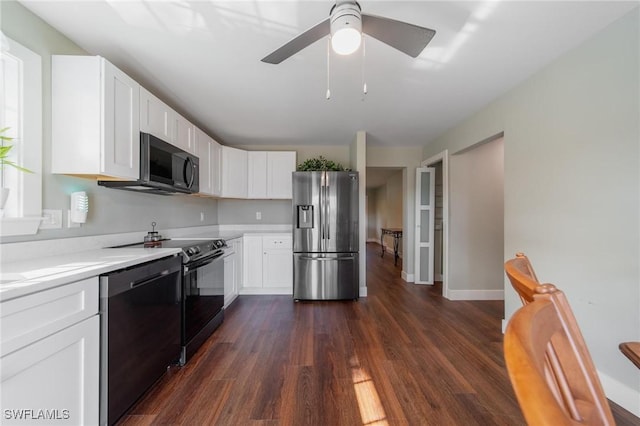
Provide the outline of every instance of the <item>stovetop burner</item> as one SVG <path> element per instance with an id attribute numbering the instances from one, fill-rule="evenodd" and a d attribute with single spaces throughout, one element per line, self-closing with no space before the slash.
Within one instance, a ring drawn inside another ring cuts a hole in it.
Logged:
<path id="1" fill-rule="evenodd" d="M 222 253 L 227 246 L 225 240 L 220 238 L 204 239 L 198 239 L 177 238 L 173 239 L 162 239 L 157 241 L 139 242 L 110 247 L 114 248 L 178 248 L 182 249 L 183 257 L 183 263 L 186 263 L 214 255 L 218 253 Z"/>

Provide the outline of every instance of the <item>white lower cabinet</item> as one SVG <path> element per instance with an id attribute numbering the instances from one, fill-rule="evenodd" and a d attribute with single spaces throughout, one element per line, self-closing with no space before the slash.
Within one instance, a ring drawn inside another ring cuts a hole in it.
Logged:
<path id="1" fill-rule="evenodd" d="M 0 303 L 0 314 L 3 322 L 2 349 L 0 360 L 1 413 L 3 425 L 20 424 L 97 424 L 99 420 L 99 350 L 98 277 L 14 299 Z"/>
<path id="2" fill-rule="evenodd" d="M 245 235 L 243 243 L 244 249 L 243 285 L 241 294 L 292 294 L 293 288 L 292 238 L 290 234 L 274 234 L 272 235 Z"/>
<path id="3" fill-rule="evenodd" d="M 230 246 L 232 253 L 224 259 L 224 305 L 225 309 L 229 307 L 232 302 L 236 299 L 239 293 L 239 289 L 241 284 L 242 268 L 242 249 L 243 243 L 242 238 L 232 239 L 226 242 Z"/>

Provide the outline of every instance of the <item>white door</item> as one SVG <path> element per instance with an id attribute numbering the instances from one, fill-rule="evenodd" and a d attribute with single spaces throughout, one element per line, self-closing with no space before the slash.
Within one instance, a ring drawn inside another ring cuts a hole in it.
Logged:
<path id="1" fill-rule="evenodd" d="M 415 234 L 415 278 L 414 282 L 417 284 L 433 284 L 434 278 L 434 226 L 435 204 L 435 168 L 427 167 L 425 168 L 417 168 L 416 173 L 416 199 L 415 221 L 416 225 Z"/>

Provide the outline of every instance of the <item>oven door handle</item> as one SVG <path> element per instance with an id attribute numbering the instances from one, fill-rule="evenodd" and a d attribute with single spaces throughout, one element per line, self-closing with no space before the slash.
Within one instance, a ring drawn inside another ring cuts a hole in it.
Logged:
<path id="1" fill-rule="evenodd" d="M 197 260 L 187 264 L 184 267 L 184 271 L 185 273 L 189 271 L 190 270 L 196 269 L 200 267 L 205 266 L 221 258 L 222 257 L 222 253 L 212 257 L 208 257 L 203 259 Z"/>
<path id="2" fill-rule="evenodd" d="M 163 276 L 165 276 L 169 274 L 171 272 L 167 269 L 161 272 L 145 278 L 140 280 L 130 282 L 130 287 L 131 289 L 148 284 L 154 281 Z"/>

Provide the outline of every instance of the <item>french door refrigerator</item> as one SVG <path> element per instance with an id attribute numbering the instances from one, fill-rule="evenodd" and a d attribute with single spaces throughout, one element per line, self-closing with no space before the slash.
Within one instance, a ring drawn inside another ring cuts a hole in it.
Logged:
<path id="1" fill-rule="evenodd" d="M 294 300 L 326 300 L 357 299 L 359 294 L 359 225 L 358 172 L 343 172 L 320 171 L 316 172 L 293 172 L 293 230 Z"/>

